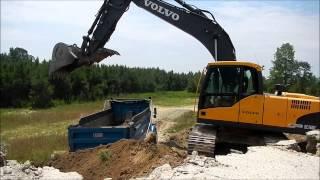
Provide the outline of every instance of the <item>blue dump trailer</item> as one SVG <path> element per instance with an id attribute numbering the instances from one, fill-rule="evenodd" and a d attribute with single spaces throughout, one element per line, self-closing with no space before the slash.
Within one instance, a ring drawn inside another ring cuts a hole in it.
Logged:
<path id="1" fill-rule="evenodd" d="M 70 151 L 75 151 L 81 149 L 91 148 L 96 146 L 101 145 L 112 143 L 121 139 L 143 139 L 150 133 L 156 137 L 157 133 L 156 127 L 153 123 L 151 119 L 151 99 L 118 99 L 114 100 L 109 100 L 110 107 L 102 111 L 81 118 L 78 125 L 72 125 L 68 127 L 68 139 L 69 143 Z M 156 116 L 154 113 L 154 117 Z"/>

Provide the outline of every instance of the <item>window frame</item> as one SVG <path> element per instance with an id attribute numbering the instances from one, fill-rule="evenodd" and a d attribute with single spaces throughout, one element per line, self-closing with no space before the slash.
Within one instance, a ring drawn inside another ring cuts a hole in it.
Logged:
<path id="1" fill-rule="evenodd" d="M 255 94 L 259 94 L 259 75 L 256 69 L 255 69 L 251 67 L 250 67 L 245 66 L 241 67 L 241 69 L 240 88 L 239 86 L 240 91 L 239 93 L 240 99 L 238 100 L 240 100 L 244 98 L 248 97 Z M 249 70 L 251 74 L 252 81 L 252 85 L 255 91 L 255 92 L 248 94 L 244 94 L 243 87 L 245 72 L 247 70 Z"/>
<path id="2" fill-rule="evenodd" d="M 199 97 L 198 108 L 201 109 L 206 108 L 227 107 L 231 107 L 242 99 L 256 94 L 263 94 L 262 79 L 262 72 L 259 71 L 252 67 L 234 65 L 236 66 L 230 65 L 223 65 L 225 66 L 207 67 L 206 77 L 205 75 L 205 77 L 201 84 L 201 89 Z M 213 68 L 226 68 L 224 67 L 235 68 L 239 68 L 240 70 L 239 85 L 238 92 L 236 93 L 206 93 L 206 88 L 209 81 L 210 76 L 213 70 Z M 206 96 L 231 96 L 236 97 L 236 101 L 230 106 L 208 106 L 204 107 L 205 99 Z M 244 71 L 246 70 L 249 69 L 253 76 L 253 86 L 255 86 L 255 92 L 246 96 L 243 96 L 243 91 L 242 87 L 243 81 Z"/>
<path id="3" fill-rule="evenodd" d="M 240 69 L 243 67 L 239 66 L 225 65 L 225 66 L 207 67 L 207 72 L 203 82 L 202 82 L 200 95 L 199 98 L 199 102 L 198 107 L 201 108 L 207 108 L 226 107 L 231 107 L 238 102 L 239 102 L 240 98 L 240 87 L 238 87 L 238 89 L 236 93 L 231 92 L 229 93 L 207 93 L 206 91 L 206 87 L 207 87 L 209 82 L 210 76 L 214 68 L 239 68 L 239 71 L 240 75 L 238 81 L 241 82 L 241 74 L 242 70 Z M 208 106 L 204 107 L 204 104 L 206 96 L 226 96 L 235 97 L 236 99 L 234 103 L 229 106 L 217 106 L 211 105 L 213 106 Z"/>

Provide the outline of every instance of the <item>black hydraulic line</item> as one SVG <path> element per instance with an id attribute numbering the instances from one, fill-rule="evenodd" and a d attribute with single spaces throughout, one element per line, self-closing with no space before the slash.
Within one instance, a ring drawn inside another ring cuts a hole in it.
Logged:
<path id="1" fill-rule="evenodd" d="M 201 9 L 195 8 L 192 6 L 186 3 L 185 1 L 181 0 L 175 0 L 175 2 L 176 2 L 182 6 L 190 11 L 198 14 L 202 16 L 207 17 L 204 13 L 201 12 L 203 11 L 199 10 Z"/>
<path id="2" fill-rule="evenodd" d="M 125 11 L 127 10 L 131 0 L 105 0 L 103 6 L 98 14 L 99 16 L 95 19 L 100 19 L 96 23 L 96 27 L 93 32 L 92 37 L 89 42 L 89 44 L 87 50 L 88 51 L 86 54 L 90 55 L 96 52 L 99 48 L 103 48 L 103 47 L 109 39 L 114 31 L 117 24 L 117 23 Z"/>
<path id="3" fill-rule="evenodd" d="M 88 31 L 88 36 L 92 34 L 93 31 L 97 24 L 97 23 L 101 16 L 102 12 L 103 11 L 105 7 L 104 4 L 103 4 L 101 8 L 99 10 L 93 23 L 92 24 L 92 25 Z"/>

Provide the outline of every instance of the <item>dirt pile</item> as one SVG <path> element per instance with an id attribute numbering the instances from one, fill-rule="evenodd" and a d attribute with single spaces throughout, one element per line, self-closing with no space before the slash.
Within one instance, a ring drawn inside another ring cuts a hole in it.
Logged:
<path id="1" fill-rule="evenodd" d="M 186 152 L 163 144 L 153 144 L 140 141 L 130 140 L 121 140 L 117 142 L 109 145 L 100 146 L 96 148 L 74 152 L 70 152 L 58 155 L 55 159 L 49 162 L 49 165 L 59 169 L 64 172 L 75 171 L 81 174 L 86 179 L 102 179 L 106 178 L 123 179 L 130 179 L 128 178 L 143 176 L 149 173 L 157 167 L 167 163 L 174 167 L 182 163 L 186 156 Z"/>

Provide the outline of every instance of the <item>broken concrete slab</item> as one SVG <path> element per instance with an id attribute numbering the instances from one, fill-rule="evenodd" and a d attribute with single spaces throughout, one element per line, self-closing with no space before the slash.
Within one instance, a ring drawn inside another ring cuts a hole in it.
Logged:
<path id="1" fill-rule="evenodd" d="M 307 138 L 308 137 L 314 137 L 316 140 L 317 141 L 319 142 L 320 140 L 320 130 L 313 130 L 306 133 Z"/>
<path id="2" fill-rule="evenodd" d="M 310 131 L 306 133 L 307 139 L 306 151 L 313 154 L 316 154 L 317 150 L 317 143 L 320 143 L 320 130 L 313 130 L 311 131 Z"/>
<path id="3" fill-rule="evenodd" d="M 276 146 L 282 146 L 286 148 L 286 149 L 293 150 L 299 152 L 301 152 L 301 149 L 296 140 L 282 140 L 274 144 Z"/>

